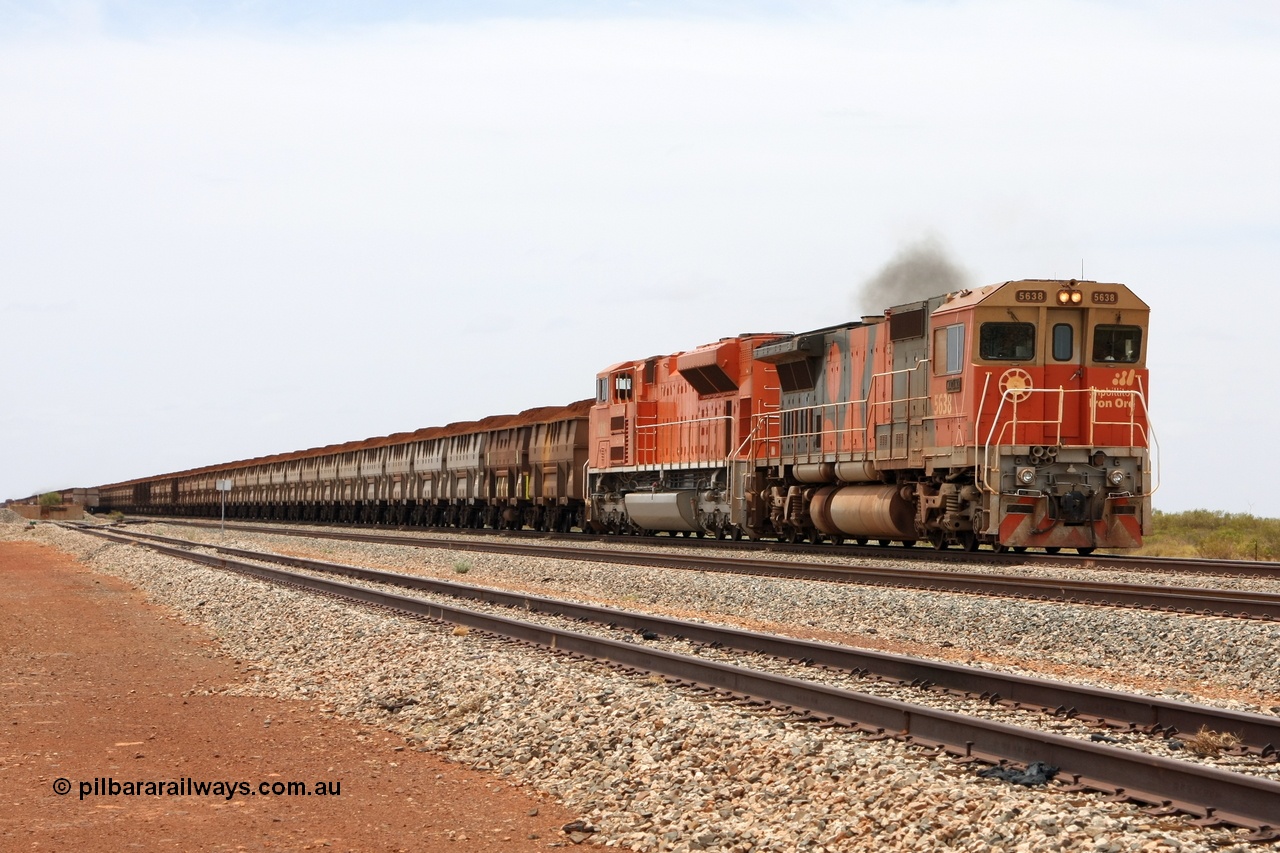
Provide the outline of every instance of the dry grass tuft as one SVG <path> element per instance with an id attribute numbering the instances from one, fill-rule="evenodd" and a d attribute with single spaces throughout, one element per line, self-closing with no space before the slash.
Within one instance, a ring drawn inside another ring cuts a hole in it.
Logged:
<path id="1" fill-rule="evenodd" d="M 452 635 L 458 637 L 464 637 L 469 635 L 469 627 L 462 625 L 456 625 L 452 631 Z"/>
<path id="2" fill-rule="evenodd" d="M 1154 532 L 1144 540 L 1144 546 L 1136 553 L 1150 556 L 1193 557 L 1217 559 L 1274 560 L 1280 557 L 1280 519 L 1257 518 L 1249 514 L 1203 510 L 1169 513 L 1154 510 L 1153 517 Z"/>
<path id="3" fill-rule="evenodd" d="M 1186 740 L 1186 748 L 1196 754 L 1205 756 L 1216 755 L 1223 751 L 1240 745 L 1241 739 L 1236 734 L 1215 732 L 1202 726 L 1197 733 Z"/>

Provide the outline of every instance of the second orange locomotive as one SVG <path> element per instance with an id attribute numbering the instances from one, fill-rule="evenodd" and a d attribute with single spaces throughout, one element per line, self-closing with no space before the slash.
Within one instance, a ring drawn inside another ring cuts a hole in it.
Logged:
<path id="1" fill-rule="evenodd" d="M 1124 285 L 1079 281 L 1024 280 L 967 290 L 895 307 L 860 322 L 793 335 L 753 334 L 725 339 L 689 352 L 616 364 L 597 376 L 587 468 L 586 521 L 594 529 L 624 532 L 665 531 L 757 538 L 911 541 L 927 539 L 937 546 L 1073 549 L 1136 547 L 1150 522 L 1150 494 L 1154 491 L 1145 358 L 1149 308 Z"/>

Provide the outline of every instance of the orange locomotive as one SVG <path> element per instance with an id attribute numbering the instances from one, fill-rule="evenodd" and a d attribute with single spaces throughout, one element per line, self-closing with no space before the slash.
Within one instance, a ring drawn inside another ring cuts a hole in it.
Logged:
<path id="1" fill-rule="evenodd" d="M 1125 286 L 1093 282 L 1028 280 L 966 290 L 890 309 L 860 322 L 794 335 L 742 335 L 686 353 L 617 364 L 597 376 L 597 396 L 591 414 L 586 510 L 589 527 L 620 532 L 673 531 L 699 535 L 897 541 L 930 540 L 935 546 L 1092 549 L 1137 546 L 1150 523 L 1150 496 L 1155 486 L 1149 447 L 1145 350 L 1149 308 Z"/>

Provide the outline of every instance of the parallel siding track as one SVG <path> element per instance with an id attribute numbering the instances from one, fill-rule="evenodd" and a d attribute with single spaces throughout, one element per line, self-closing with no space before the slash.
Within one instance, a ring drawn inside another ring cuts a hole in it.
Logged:
<path id="1" fill-rule="evenodd" d="M 534 539 L 485 536 L 458 540 L 350 530 L 301 530 L 290 526 L 226 525 L 230 530 L 424 548 L 448 549 L 713 572 L 724 572 L 784 578 L 920 589 L 935 591 L 1149 609 L 1163 611 L 1280 621 L 1280 593 L 1194 587 L 1178 587 L 931 570 L 900 567 L 835 566 L 827 564 L 738 557 L 702 556 L 687 553 L 600 549 L 567 544 L 541 537 Z M 164 523 L 217 528 L 216 524 L 169 521 Z M 656 540 L 634 539 L 635 544 L 651 544 Z"/>

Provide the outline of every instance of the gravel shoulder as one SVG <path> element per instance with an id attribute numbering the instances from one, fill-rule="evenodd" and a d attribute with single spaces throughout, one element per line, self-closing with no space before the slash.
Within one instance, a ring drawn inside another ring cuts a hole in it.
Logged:
<path id="1" fill-rule="evenodd" d="M 14 534 L 46 542 L 82 558 L 94 570 L 135 583 L 149 598 L 217 637 L 223 652 L 239 660 L 253 679 L 226 687 L 203 685 L 201 694 L 308 700 L 319 712 L 406 743 L 491 773 L 493 782 L 518 782 L 555 797 L 598 829 L 586 842 L 642 850 L 1096 850 L 1209 850 L 1236 847 L 1231 832 L 1193 828 L 1179 818 L 1154 818 L 1134 808 L 1056 789 L 1025 789 L 974 777 L 972 770 L 892 741 L 875 741 L 849 731 L 818 727 L 780 714 L 751 711 L 686 690 L 433 624 L 348 606 L 43 525 L 35 532 Z M 685 601 L 690 610 L 735 607 L 748 612 L 766 592 L 757 587 L 722 590 L 711 577 L 690 575 L 690 582 L 623 576 L 620 568 L 561 564 L 554 574 L 533 574 L 577 589 L 610 589 L 613 599 Z M 967 625 L 935 620 L 919 607 L 898 602 L 901 613 L 873 600 L 861 603 L 860 632 L 932 632 L 960 641 Z M 1008 602 L 1010 619 L 992 624 L 974 642 L 993 641 L 1007 648 L 1028 603 Z M 475 562 L 466 579 L 489 583 L 491 570 L 479 555 L 461 555 Z M 815 604 L 792 583 L 777 594 L 806 609 Z M 828 602 L 808 614 L 825 622 L 833 606 Z M 687 583 L 686 598 L 669 599 L 668 592 Z M 332 552 L 329 559 L 356 562 Z"/>
<path id="2" fill-rule="evenodd" d="M 1280 716 L 1280 624 L 1238 619 L 863 586 L 471 552 L 325 540 L 306 540 L 291 536 L 238 532 L 220 536 L 216 531 L 180 526 L 152 525 L 154 532 L 197 541 L 359 565 L 681 617 L 699 617 L 747 628 L 953 662 Z"/>
<path id="3" fill-rule="evenodd" d="M 264 696 L 253 688 L 258 672 L 252 661 L 230 659 L 204 630 L 183 624 L 171 610 L 147 602 L 143 593 L 117 578 L 95 572 L 38 542 L 0 541 L 0 642 L 7 658 L 0 699 L 7 712 L 0 733 L 0 848 L 97 851 L 130 849 L 219 850 L 271 849 L 396 850 L 447 849 L 460 851 L 539 850 L 567 840 L 560 827 L 577 818 L 547 795 L 408 747 L 404 735 L 321 712 L 314 702 Z M 239 791 L 201 796 L 80 796 L 82 782 L 91 786 L 96 778 L 122 782 L 244 781 L 250 784 L 303 781 L 312 796 L 277 796 Z M 59 777 L 72 783 L 70 792 L 59 797 L 52 786 Z M 314 784 L 338 785 L 336 794 L 314 795 Z"/>

